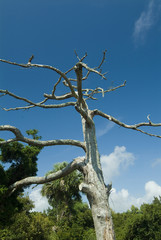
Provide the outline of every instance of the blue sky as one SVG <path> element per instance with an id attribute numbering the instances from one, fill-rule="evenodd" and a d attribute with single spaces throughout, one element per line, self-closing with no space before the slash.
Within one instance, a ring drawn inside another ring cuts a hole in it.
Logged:
<path id="1" fill-rule="evenodd" d="M 86 51 L 88 55 L 85 61 L 90 67 L 97 66 L 101 60 L 102 52 L 107 48 L 107 56 L 102 71 L 107 72 L 107 80 L 102 80 L 92 74 L 85 86 L 98 86 L 107 88 L 121 84 L 126 80 L 126 86 L 114 92 L 106 94 L 103 99 L 100 95 L 97 101 L 88 101 L 91 109 L 97 108 L 106 113 L 111 115 L 128 124 L 132 124 L 146 121 L 149 113 L 152 122 L 161 122 L 160 94 L 161 90 L 161 0 L 137 0 L 133 1 L 123 0 L 94 0 L 78 1 L 52 0 L 16 1 L 6 0 L 0 2 L 0 58 L 26 64 L 31 55 L 35 56 L 33 63 L 39 63 L 52 65 L 64 71 L 73 66 L 77 61 L 74 51 L 76 49 L 79 56 L 83 56 Z M 118 211 L 123 211 L 132 204 L 138 205 L 144 201 L 151 201 L 154 196 L 161 195 L 161 139 L 150 137 L 115 125 L 100 117 L 95 117 L 97 133 L 97 138 L 105 176 L 107 182 L 112 180 L 114 189 L 111 195 L 111 206 Z M 1 124 L 9 124 L 20 128 L 24 134 L 27 129 L 36 128 L 44 140 L 50 139 L 69 138 L 82 140 L 81 123 L 79 115 L 70 107 L 65 109 L 53 110 L 33 109 L 26 111 L 5 112 L 0 109 Z M 43 97 L 43 93 L 50 93 L 54 83 L 57 79 L 57 75 L 50 71 L 39 69 L 23 69 L 2 63 L 0 63 L 0 88 L 9 90 L 18 95 L 26 97 L 34 101 L 40 101 Z M 62 161 L 70 161 L 77 156 L 81 156 L 83 152 L 75 147 L 59 146 L 44 149 L 40 155 L 38 163 L 39 170 L 38 175 L 43 175 L 52 168 L 53 164 Z M 7 107 L 20 106 L 24 104 L 7 97 L 0 97 L 0 106 Z M 149 129 L 147 131 L 161 135 L 161 128 Z M 0 133 L 2 138 L 7 138 L 13 136 L 7 133 Z M 38 191 L 32 192 L 32 197 L 38 198 Z M 63 90 L 61 88 L 57 92 L 61 94 Z"/>

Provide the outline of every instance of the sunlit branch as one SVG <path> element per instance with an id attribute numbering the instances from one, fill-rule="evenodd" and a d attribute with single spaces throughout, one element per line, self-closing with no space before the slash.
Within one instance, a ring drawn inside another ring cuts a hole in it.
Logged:
<path id="1" fill-rule="evenodd" d="M 53 94 L 44 94 L 44 98 L 45 97 L 49 99 L 59 100 L 63 100 L 73 97 L 72 93 L 66 93 L 66 94 L 59 96 L 57 96 Z"/>
<path id="2" fill-rule="evenodd" d="M 24 137 L 19 129 L 13 126 L 7 125 L 1 125 L 0 127 L 0 131 L 8 131 L 12 132 L 15 136 L 15 138 L 0 142 L 0 146 L 5 144 L 9 142 L 16 141 L 20 141 L 26 143 L 30 145 L 44 147 L 48 146 L 61 145 L 69 145 L 76 146 L 82 148 L 85 152 L 86 150 L 86 148 L 84 142 L 76 141 L 78 140 L 65 139 L 51 140 L 43 141 L 39 140 L 31 139 Z"/>
<path id="3" fill-rule="evenodd" d="M 57 179 L 59 179 L 66 176 L 75 170 L 82 170 L 82 166 L 84 163 L 85 158 L 76 158 L 64 168 L 63 169 L 45 176 L 41 177 L 28 177 L 24 179 L 18 181 L 11 185 L 10 186 L 8 190 L 8 195 L 11 195 L 15 190 L 24 186 L 30 185 L 33 184 L 42 184 L 53 181 Z"/>
<path id="4" fill-rule="evenodd" d="M 145 122 L 140 123 L 132 125 L 130 125 L 126 124 L 111 116 L 102 112 L 101 111 L 96 109 L 97 110 L 93 110 L 91 114 L 91 115 L 95 116 L 93 115 L 98 115 L 103 117 L 113 122 L 122 127 L 138 131 L 147 135 L 155 137 L 161 138 L 161 136 L 159 135 L 149 133 L 144 131 L 138 128 L 147 126 L 154 127 L 160 127 L 161 125 L 161 123 L 152 123 L 151 121 L 147 123 Z"/>

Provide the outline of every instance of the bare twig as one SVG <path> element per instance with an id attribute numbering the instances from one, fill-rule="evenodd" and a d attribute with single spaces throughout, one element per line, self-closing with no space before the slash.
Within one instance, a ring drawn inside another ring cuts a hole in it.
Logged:
<path id="1" fill-rule="evenodd" d="M 78 60 L 80 61 L 80 59 L 75 49 L 74 52 Z"/>
<path id="2" fill-rule="evenodd" d="M 97 68 L 95 69 L 99 68 L 98 69 L 101 67 L 105 60 L 106 56 L 106 54 L 107 50 L 106 49 L 103 53 L 103 57 L 101 62 Z"/>
<path id="3" fill-rule="evenodd" d="M 75 49 L 74 51 L 76 56 L 79 61 L 80 62 L 81 62 L 87 57 L 87 53 L 85 53 L 85 55 L 80 59 Z"/>
<path id="4" fill-rule="evenodd" d="M 29 59 L 28 64 L 30 64 L 34 57 L 34 55 L 32 55 Z"/>
<path id="5" fill-rule="evenodd" d="M 81 58 L 79 62 L 82 62 L 87 56 L 87 51 L 84 56 Z"/>
<path id="6" fill-rule="evenodd" d="M 150 113 L 147 117 L 148 120 L 151 125 L 152 123 L 150 119 Z"/>
<path id="7" fill-rule="evenodd" d="M 54 86 L 53 88 L 52 95 L 54 96 L 56 89 L 57 86 L 60 82 L 62 78 L 62 76 L 60 76 L 58 80 Z"/>

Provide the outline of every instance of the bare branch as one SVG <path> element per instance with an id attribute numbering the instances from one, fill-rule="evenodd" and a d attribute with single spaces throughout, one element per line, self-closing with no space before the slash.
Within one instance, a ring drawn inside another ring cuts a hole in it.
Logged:
<path id="1" fill-rule="evenodd" d="M 8 95 L 19 100 L 21 100 L 27 102 L 27 103 L 32 105 L 35 106 L 39 106 L 46 102 L 48 99 L 46 98 L 42 101 L 38 103 L 35 103 L 23 97 L 21 97 L 12 93 L 7 90 L 4 90 L 0 89 L 0 93 L 4 93 L 4 95 Z"/>
<path id="2" fill-rule="evenodd" d="M 93 110 L 91 114 L 91 115 L 95 116 L 93 115 L 99 115 L 113 122 L 122 127 L 138 131 L 147 135 L 152 136 L 159 138 L 161 138 L 161 136 L 159 135 L 152 134 L 144 131 L 138 128 L 147 126 L 154 127 L 160 127 L 161 125 L 161 123 L 152 123 L 151 121 L 147 123 L 145 122 L 132 125 L 129 125 L 124 123 L 113 117 L 98 110 Z"/>
<path id="3" fill-rule="evenodd" d="M 86 80 L 88 77 L 90 73 L 90 71 L 88 71 L 85 77 L 82 78 L 82 80 Z"/>
<path id="4" fill-rule="evenodd" d="M 88 67 L 85 63 L 80 63 L 82 66 L 83 67 L 89 71 L 89 72 L 93 72 L 99 75 L 104 79 L 106 79 L 106 77 L 104 75 L 106 74 L 102 74 L 102 73 L 98 71 L 93 68 Z"/>
<path id="5" fill-rule="evenodd" d="M 84 100 L 88 100 L 90 98 L 94 100 L 96 100 L 96 98 L 93 98 L 94 93 L 95 94 L 102 93 L 103 98 L 105 93 L 117 90 L 117 89 L 125 86 L 126 85 L 126 81 L 124 81 L 124 83 L 116 87 L 109 89 L 105 90 L 102 88 L 98 87 L 95 89 L 86 89 L 86 93 L 82 95 L 86 96 L 88 97 Z M 85 89 L 81 90 L 84 91 L 84 90 Z"/>
<path id="6" fill-rule="evenodd" d="M 117 89 L 125 86 L 126 85 L 126 81 L 125 79 L 124 83 L 116 87 L 108 89 L 109 90 L 104 90 L 104 94 L 105 93 L 117 90 Z"/>
<path id="7" fill-rule="evenodd" d="M 43 177 L 28 177 L 24 179 L 20 180 L 16 182 L 10 186 L 8 191 L 8 195 L 11 195 L 15 190 L 24 186 L 30 185 L 33 184 L 42 184 L 53 181 L 57 179 L 59 179 L 66 176 L 72 172 L 77 169 L 78 170 L 82 170 L 82 167 L 84 163 L 85 158 L 76 158 L 63 169 L 56 172 Z"/>
<path id="8" fill-rule="evenodd" d="M 51 140 L 43 141 L 32 139 L 31 139 L 24 137 L 19 129 L 13 126 L 7 125 L 1 125 L 0 127 L 0 131 L 8 131 L 12 132 L 15 136 L 15 138 L 7 140 L 8 141 L 2 141 L 0 142 L 0 146 L 7 143 L 16 141 L 20 141 L 26 143 L 30 145 L 43 147 L 47 146 L 62 145 L 70 145 L 80 147 L 85 151 L 86 151 L 86 148 L 84 142 L 82 142 L 75 140 L 67 139 Z"/>
<path id="9" fill-rule="evenodd" d="M 150 119 L 150 113 L 147 117 L 148 120 L 151 125 L 152 123 Z"/>
<path id="10" fill-rule="evenodd" d="M 78 60 L 80 61 L 80 59 L 75 49 L 74 52 Z"/>
<path id="11" fill-rule="evenodd" d="M 105 60 L 106 56 L 106 54 L 107 50 L 106 49 L 103 53 L 103 57 L 101 62 L 97 68 L 99 69 L 101 67 Z"/>
<path id="12" fill-rule="evenodd" d="M 75 49 L 74 51 L 76 56 L 79 61 L 80 62 L 81 62 L 87 57 L 87 53 L 85 53 L 85 55 L 80 59 Z"/>
<path id="13" fill-rule="evenodd" d="M 60 76 L 60 77 L 54 86 L 52 93 L 52 95 L 54 95 L 56 90 L 57 85 L 59 84 L 62 78 L 62 76 Z M 66 74 L 72 71 L 73 69 L 73 67 L 71 68 L 64 73 Z M 71 80 L 69 79 L 68 77 L 69 81 Z M 65 82 L 66 82 L 66 81 L 65 80 Z"/>
<path id="14" fill-rule="evenodd" d="M 79 62 L 82 62 L 87 56 L 87 51 L 84 56 L 81 58 Z"/>
<path id="15" fill-rule="evenodd" d="M 73 98 L 74 96 L 77 100 L 78 97 L 73 88 L 72 87 L 71 83 L 70 82 L 65 73 L 64 73 L 58 69 L 54 67 L 49 65 L 35 64 L 31 64 L 30 62 L 26 64 L 20 64 L 13 62 L 1 59 L 0 60 L 2 62 L 7 63 L 13 65 L 19 66 L 25 68 L 32 68 L 30 67 L 40 68 L 49 69 L 54 71 L 60 75 L 60 76 L 64 78 L 64 79 L 68 84 L 71 91 L 73 95 Z M 68 72 L 74 68 L 71 68 L 71 69 L 66 72 Z"/>
<path id="16" fill-rule="evenodd" d="M 44 98 L 45 97 L 49 99 L 59 100 L 63 100 L 73 97 L 72 93 L 70 92 L 71 93 L 66 93 L 66 94 L 59 96 L 55 96 L 54 94 L 50 95 L 52 94 L 44 94 Z"/>
<path id="17" fill-rule="evenodd" d="M 30 64 L 34 57 L 34 55 L 32 55 L 29 59 L 28 64 Z"/>
<path id="18" fill-rule="evenodd" d="M 57 85 L 59 84 L 62 78 L 61 75 L 58 80 L 54 86 L 52 93 L 52 95 L 54 95 L 56 90 Z"/>
<path id="19" fill-rule="evenodd" d="M 43 105 L 38 105 L 38 104 L 27 106 L 22 107 L 8 108 L 9 109 L 5 108 L 1 108 L 6 111 L 22 110 L 27 110 L 29 109 L 37 106 L 38 107 L 49 109 L 50 108 L 61 108 L 71 106 L 75 106 L 76 102 L 68 102 L 59 104 Z"/>
<path id="20" fill-rule="evenodd" d="M 35 107 L 48 108 L 60 108 L 70 106 L 74 106 L 75 104 L 75 102 L 70 102 L 59 104 L 51 104 L 47 105 L 42 103 L 45 103 L 48 99 L 52 99 L 61 100 L 66 99 L 70 97 L 71 97 L 71 93 L 58 97 L 52 97 L 52 95 L 49 95 L 45 94 L 43 95 L 47 97 L 42 101 L 38 103 L 35 103 L 30 100 L 27 99 L 16 95 L 12 93 L 7 90 L 0 90 L 1 93 L 4 93 L 4 95 L 8 95 L 13 97 L 19 100 L 21 100 L 26 102 L 31 105 L 28 106 L 18 107 L 6 109 L 7 108 L 1 108 L 6 111 L 28 109 Z"/>

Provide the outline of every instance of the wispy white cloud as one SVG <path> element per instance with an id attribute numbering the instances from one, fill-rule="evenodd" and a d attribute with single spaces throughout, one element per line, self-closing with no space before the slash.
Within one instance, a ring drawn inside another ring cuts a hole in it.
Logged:
<path id="1" fill-rule="evenodd" d="M 144 10 L 136 21 L 134 27 L 133 35 L 135 43 L 138 44 L 143 43 L 148 32 L 157 22 L 159 18 L 159 15 L 161 11 L 161 0 L 150 0 L 148 5 L 146 9 Z"/>
<path id="2" fill-rule="evenodd" d="M 121 147 L 117 146 L 116 146 L 113 152 L 109 155 L 102 155 L 101 157 L 101 161 L 104 175 L 105 181 L 106 183 L 110 182 L 113 178 L 114 177 L 120 174 L 120 171 L 127 169 L 128 166 L 133 164 L 135 159 L 134 154 L 126 151 L 126 147 L 124 146 Z"/>
<path id="3" fill-rule="evenodd" d="M 129 194 L 128 190 L 124 189 L 121 189 L 123 190 L 117 192 L 116 189 L 112 189 L 113 191 L 111 192 L 110 199 L 110 205 L 113 210 L 117 212 L 122 212 L 126 211 L 131 208 L 132 205 L 139 207 L 144 203 L 150 203 L 153 201 L 154 197 L 158 197 L 161 196 L 161 186 L 157 184 L 157 183 L 153 181 L 150 181 L 145 184 L 145 192 L 143 196 L 139 198 L 137 198 Z"/>
<path id="4" fill-rule="evenodd" d="M 108 122 L 103 128 L 99 128 L 97 131 L 97 137 L 100 137 L 104 135 L 110 131 L 115 125 L 113 122 Z"/>
<path id="5" fill-rule="evenodd" d="M 160 165 L 161 167 L 161 158 L 156 159 L 152 164 L 152 167 L 154 167 L 158 165 Z"/>
<path id="6" fill-rule="evenodd" d="M 41 193 L 41 187 L 37 187 L 39 188 L 37 189 L 32 190 L 30 194 L 29 193 L 29 198 L 33 201 L 35 206 L 32 210 L 32 211 L 43 212 L 45 209 L 46 211 L 48 207 L 50 207 L 50 204 L 49 206 L 48 202 L 47 198 L 42 196 Z"/>

